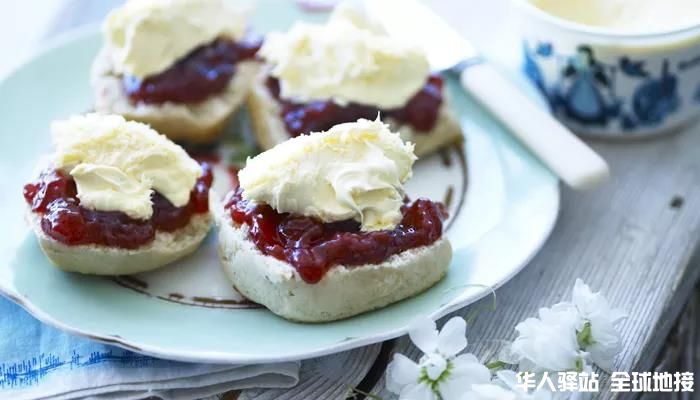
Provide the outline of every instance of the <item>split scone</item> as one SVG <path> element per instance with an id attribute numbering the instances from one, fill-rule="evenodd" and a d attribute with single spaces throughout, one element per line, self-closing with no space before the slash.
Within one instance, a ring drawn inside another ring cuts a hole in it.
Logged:
<path id="1" fill-rule="evenodd" d="M 290 138 L 303 134 L 328 130 L 336 124 L 355 121 L 360 118 L 373 119 L 379 114 L 405 140 L 415 143 L 415 154 L 423 156 L 462 139 L 461 127 L 449 110 L 447 95 L 443 80 L 439 75 L 431 75 L 426 55 L 417 47 L 398 38 L 390 37 L 381 29 L 368 22 L 365 16 L 343 3 L 333 13 L 326 24 L 320 25 L 298 22 L 287 33 L 269 33 L 258 55 L 266 62 L 253 84 L 247 101 L 256 136 L 262 147 L 268 149 Z"/>
<path id="2" fill-rule="evenodd" d="M 444 205 L 426 199 L 406 200 L 402 184 L 410 178 L 415 157 L 412 144 L 405 142 L 380 121 L 361 120 L 335 126 L 327 132 L 318 132 L 291 139 L 249 160 L 239 174 L 240 187 L 228 195 L 218 216 L 221 263 L 225 272 L 240 293 L 286 319 L 305 322 L 320 322 L 341 319 L 386 306 L 425 291 L 444 277 L 451 259 L 451 246 L 443 235 Z"/>
<path id="3" fill-rule="evenodd" d="M 129 0 L 126 4 L 109 15 L 103 26 L 105 43 L 93 64 L 92 81 L 96 99 L 96 111 L 104 113 L 120 114 L 128 119 L 146 123 L 173 140 L 195 143 L 209 143 L 217 139 L 229 119 L 244 101 L 251 83 L 257 74 L 259 63 L 254 60 L 260 44 L 259 40 L 246 35 L 245 11 L 232 8 L 226 0 Z"/>
<path id="4" fill-rule="evenodd" d="M 90 114 L 52 123 L 55 152 L 36 180 L 24 186 L 24 194 L 28 207 L 27 219 L 39 241 L 40 246 L 52 263 L 64 270 L 89 274 L 110 275 L 130 274 L 155 269 L 194 252 L 210 230 L 211 218 L 209 211 L 210 188 L 213 178 L 209 167 L 190 158 L 182 148 L 142 123 L 128 122 L 121 116 Z"/>

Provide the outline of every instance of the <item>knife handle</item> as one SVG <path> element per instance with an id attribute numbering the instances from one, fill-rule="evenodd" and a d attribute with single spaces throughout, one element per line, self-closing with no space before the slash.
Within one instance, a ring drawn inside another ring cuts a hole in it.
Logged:
<path id="1" fill-rule="evenodd" d="M 461 75 L 462 85 L 484 106 L 488 109 L 528 148 L 546 165 L 567 184 L 574 189 L 586 189 L 591 188 L 605 181 L 609 176 L 609 169 L 607 164 L 602 158 L 545 110 L 536 104 L 488 63 L 480 63 L 466 68 Z"/>

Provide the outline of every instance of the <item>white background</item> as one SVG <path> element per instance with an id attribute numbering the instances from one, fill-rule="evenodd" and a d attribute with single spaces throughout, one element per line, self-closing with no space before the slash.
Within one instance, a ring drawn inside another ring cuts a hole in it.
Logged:
<path id="1" fill-rule="evenodd" d="M 0 0 L 0 38 L 0 75 L 4 75 L 7 70 L 28 56 L 42 39 L 46 30 L 50 28 L 56 15 L 68 0 Z"/>

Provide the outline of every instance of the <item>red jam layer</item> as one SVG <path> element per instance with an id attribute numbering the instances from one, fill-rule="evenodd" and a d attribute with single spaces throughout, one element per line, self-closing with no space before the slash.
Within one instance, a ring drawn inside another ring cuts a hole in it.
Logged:
<path id="1" fill-rule="evenodd" d="M 279 82 L 276 78 L 270 77 L 267 81 L 268 88 L 273 96 L 281 104 L 281 115 L 288 131 L 292 137 L 313 132 L 325 131 L 340 123 L 355 121 L 360 118 L 373 119 L 380 113 L 383 118 L 390 117 L 402 123 L 410 125 L 418 132 L 427 133 L 433 129 L 437 121 L 439 109 L 443 101 L 443 79 L 438 75 L 431 75 L 422 89 L 402 108 L 387 110 L 383 110 L 375 107 L 352 103 L 342 106 L 330 101 L 316 101 L 305 104 L 291 102 L 281 98 Z"/>
<path id="2" fill-rule="evenodd" d="M 311 284 L 319 282 L 333 265 L 355 266 L 367 264 L 377 264 L 386 260 L 391 256 L 413 248 L 432 244 L 442 236 L 443 222 L 447 215 L 443 205 L 426 199 L 419 199 L 402 207 L 403 220 L 392 230 L 361 232 L 359 223 L 353 220 L 330 223 L 325 223 L 313 218 L 277 212 L 268 205 L 257 205 L 242 199 L 242 192 L 240 188 L 230 193 L 225 205 L 235 223 L 248 225 L 250 238 L 263 253 L 289 263 L 295 267 L 304 281 Z"/>
<path id="3" fill-rule="evenodd" d="M 195 103 L 203 101 L 211 96 L 224 91 L 235 72 L 237 62 L 254 58 L 262 43 L 257 37 L 247 37 L 238 42 L 225 39 L 218 39 L 211 43 L 197 48 L 171 67 L 160 74 L 149 77 L 143 80 L 128 75 L 123 77 L 123 86 L 127 95 L 132 103 L 160 104 L 168 101 L 178 103 Z"/>
<path id="4" fill-rule="evenodd" d="M 155 237 L 156 231 L 170 232 L 187 226 L 193 214 L 206 213 L 209 209 L 209 191 L 214 177 L 208 164 L 202 164 L 203 174 L 197 181 L 190 195 L 190 201 L 186 206 L 176 207 L 160 194 L 155 191 L 152 197 L 153 205 L 153 216 L 148 220 L 133 219 L 124 213 L 116 211 L 99 211 L 87 209 L 80 206 L 75 183 L 73 179 L 59 171 L 51 170 L 44 171 L 37 180 L 24 186 L 24 197 L 33 212 L 41 214 L 41 228 L 48 236 L 67 245 L 80 245 L 93 244 L 126 249 L 134 249 L 151 242 Z"/>

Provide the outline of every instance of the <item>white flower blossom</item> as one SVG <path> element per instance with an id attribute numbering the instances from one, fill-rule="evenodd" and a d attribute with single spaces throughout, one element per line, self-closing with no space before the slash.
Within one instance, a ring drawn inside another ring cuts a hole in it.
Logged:
<path id="1" fill-rule="evenodd" d="M 395 354 L 393 359 L 387 368 L 386 387 L 390 392 L 398 394 L 401 399 L 406 399 L 429 400 L 438 399 L 429 383 L 421 380 L 421 367 L 413 361 L 402 354 Z"/>
<path id="2" fill-rule="evenodd" d="M 513 359 L 511 362 L 519 364 L 521 370 L 534 372 L 579 370 L 583 368 L 586 354 L 580 351 L 577 341 L 576 328 L 580 321 L 576 316 L 576 309 L 572 306 L 566 306 L 561 304 L 551 308 L 543 308 L 539 310 L 539 318 L 529 318 L 515 326 L 519 334 L 510 347 L 510 353 Z"/>
<path id="3" fill-rule="evenodd" d="M 457 355 L 466 348 L 466 322 L 457 316 L 448 321 L 439 333 L 433 321 L 426 317 L 415 321 L 409 329 L 409 338 L 424 354 L 417 363 L 401 354 L 396 354 L 387 371 L 387 389 L 399 395 L 399 400 L 564 400 L 580 400 L 589 398 L 591 393 L 552 393 L 545 389 L 526 391 L 518 382 L 514 371 L 505 370 L 497 372 L 497 377 L 491 381 L 491 372 L 472 354 Z M 520 371 L 534 372 L 539 377 L 545 372 L 577 371 L 591 373 L 592 367 L 586 362 L 590 361 L 609 371 L 621 346 L 621 337 L 615 326 L 627 315 L 620 309 L 612 308 L 606 298 L 598 292 L 594 293 L 584 282 L 577 278 L 570 302 L 561 302 L 549 308 L 540 308 L 537 318 L 529 318 L 515 326 L 519 336 L 502 350 L 498 360 L 510 364 L 518 364 Z"/>
<path id="4" fill-rule="evenodd" d="M 612 368 L 614 357 L 621 351 L 621 336 L 615 325 L 627 316 L 623 309 L 611 307 L 607 299 L 599 292 L 593 293 L 590 288 L 581 280 L 577 278 L 572 295 L 572 302 L 584 324 L 578 330 L 579 345 L 590 354 L 591 361 L 603 369 L 608 371 Z"/>
<path id="5" fill-rule="evenodd" d="M 620 309 L 613 309 L 602 294 L 592 292 L 588 286 L 577 278 L 573 291 L 571 302 L 561 302 L 549 308 L 540 308 L 538 318 L 528 318 L 515 327 L 519 334 L 513 343 L 501 352 L 500 359 L 511 364 L 518 364 L 521 370 L 539 373 L 545 371 L 580 371 L 586 367 L 586 361 L 591 361 L 603 369 L 610 370 L 615 356 L 619 353 L 621 345 L 620 335 L 614 326 L 627 315 Z"/>
<path id="6" fill-rule="evenodd" d="M 459 400 L 462 396 L 473 384 L 488 383 L 491 375 L 489 370 L 472 354 L 456 355 L 467 346 L 465 320 L 459 317 L 452 318 L 445 324 L 440 332 L 437 331 L 435 323 L 427 317 L 416 320 L 409 328 L 409 336 L 413 343 L 425 354 L 417 363 L 400 354 L 395 355 L 387 370 L 387 389 L 392 392 L 398 394 L 401 400 Z"/>

